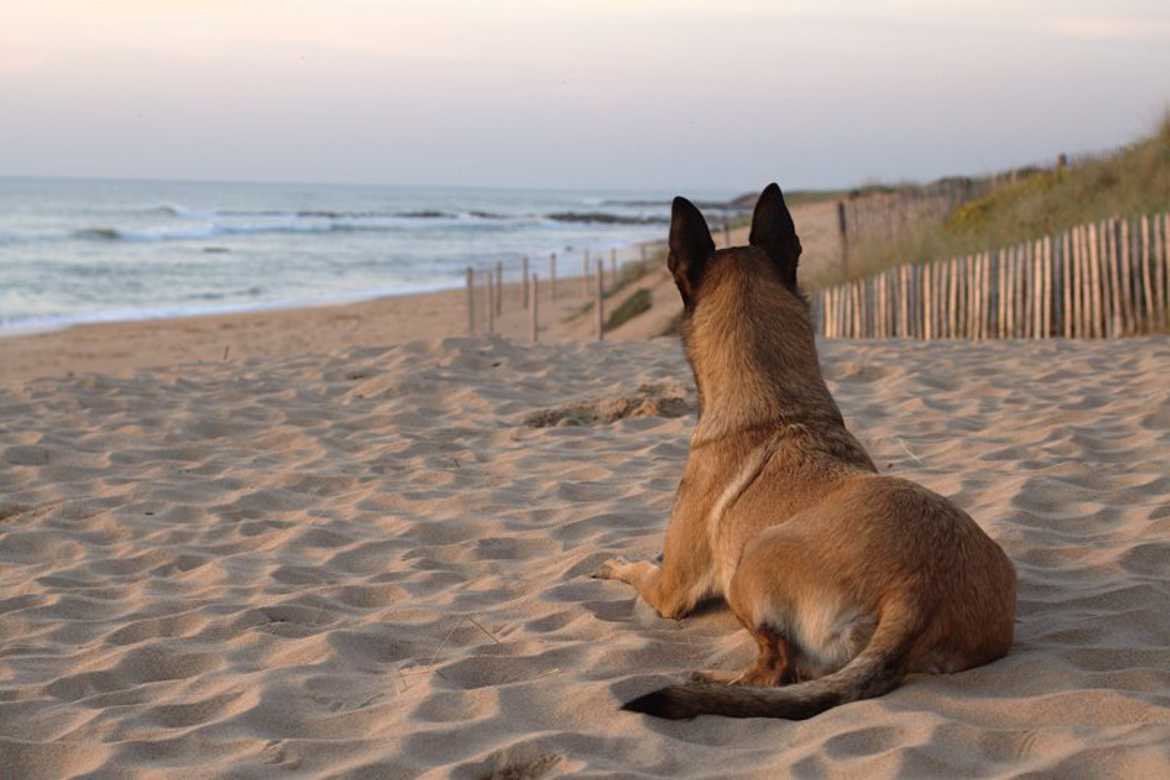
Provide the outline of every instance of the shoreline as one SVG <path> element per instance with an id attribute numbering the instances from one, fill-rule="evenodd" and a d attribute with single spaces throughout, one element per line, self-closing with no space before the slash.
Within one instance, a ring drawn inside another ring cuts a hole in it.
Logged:
<path id="1" fill-rule="evenodd" d="M 76 324 L 45 331 L 0 334 L 0 385 L 11 385 L 42 378 L 61 378 L 81 374 L 129 375 L 138 371 L 191 363 L 287 358 L 299 354 L 323 354 L 354 347 L 380 347 L 407 342 L 469 335 L 465 286 L 432 291 L 365 297 L 347 302 L 171 317 Z M 546 343 L 593 341 L 594 318 L 584 315 L 594 292 L 586 293 L 581 275 L 558 275 L 558 299 L 551 301 L 543 260 L 531 266 L 541 276 L 540 341 Z M 664 263 L 652 263 L 647 275 L 605 302 L 606 313 L 621 305 L 627 295 L 649 289 L 651 309 L 606 334 L 607 341 L 638 341 L 660 335 L 670 326 L 681 305 Z M 835 207 L 831 202 L 796 205 L 792 211 L 803 239 L 802 276 L 814 276 L 835 262 L 839 252 Z M 522 282 L 515 280 L 503 284 L 503 305 L 495 323 L 495 334 L 522 344 L 530 341 L 529 312 L 521 305 Z M 476 284 L 477 337 L 487 334 L 486 287 Z M 731 245 L 746 244 L 748 229 L 745 225 L 731 230 Z M 665 240 L 628 244 L 622 255 L 629 259 L 639 245 L 658 249 Z M 722 230 L 712 232 L 718 247 L 728 244 Z"/>
<path id="2" fill-rule="evenodd" d="M 0 385 L 86 374 L 130 375 L 138 371 L 190 363 L 243 361 L 252 358 L 277 359 L 299 354 L 319 354 L 354 347 L 383 346 L 411 341 L 468 336 L 466 287 L 360 299 L 355 301 L 222 313 L 76 324 L 53 330 L 0 335 Z M 593 319 L 582 316 L 582 309 L 592 298 L 586 296 L 582 276 L 558 277 L 558 299 L 552 302 L 543 278 L 540 304 L 542 342 L 553 343 L 591 339 Z M 529 337 L 529 314 L 523 305 L 523 285 L 520 281 L 502 284 L 501 312 L 495 319 L 495 335 L 525 343 Z M 476 284 L 476 337 L 487 336 L 487 287 Z M 664 275 L 662 268 L 649 273 Z"/>

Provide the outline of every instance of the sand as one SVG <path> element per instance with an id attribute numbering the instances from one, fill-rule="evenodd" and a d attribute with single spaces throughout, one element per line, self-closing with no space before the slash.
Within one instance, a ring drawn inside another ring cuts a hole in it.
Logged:
<path id="1" fill-rule="evenodd" d="M 1090 343 L 828 343 L 821 347 L 826 374 L 850 425 L 885 469 L 953 497 L 1009 552 L 1020 573 L 1018 641 L 1010 657 L 954 676 L 915 677 L 886 697 L 839 707 L 806 722 L 706 718 L 670 723 L 617 711 L 620 702 L 695 667 L 733 668 L 752 656 L 751 642 L 721 606 L 680 622 L 659 620 L 626 586 L 585 576 L 612 555 L 651 556 L 657 552 L 694 421 L 694 394 L 676 342 L 523 346 L 498 340 L 454 338 L 286 355 L 0 384 L 0 774 L 5 777 L 533 777 L 563 774 L 736 777 L 813 776 L 1166 776 L 1170 771 L 1170 349 L 1164 338 Z"/>

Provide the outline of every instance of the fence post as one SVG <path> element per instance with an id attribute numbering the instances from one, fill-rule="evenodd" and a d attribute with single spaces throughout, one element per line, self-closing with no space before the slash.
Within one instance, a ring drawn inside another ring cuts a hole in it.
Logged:
<path id="1" fill-rule="evenodd" d="M 841 272 L 842 278 L 848 278 L 848 230 L 846 209 L 846 205 L 844 201 L 837 201 L 837 218 L 839 234 L 841 245 Z"/>
<path id="2" fill-rule="evenodd" d="M 1162 215 L 1163 228 L 1160 243 L 1162 255 L 1162 262 L 1158 264 L 1159 276 L 1164 283 L 1160 285 L 1162 306 L 1161 322 L 1164 326 L 1170 323 L 1170 288 L 1166 285 L 1170 285 L 1170 213 Z"/>
<path id="3" fill-rule="evenodd" d="M 549 267 L 550 301 L 555 302 L 557 297 L 556 284 L 556 269 L 557 257 L 555 252 L 550 254 Z"/>
<path id="4" fill-rule="evenodd" d="M 835 314 L 833 304 L 832 287 L 826 287 L 823 294 L 824 300 L 824 334 L 826 339 L 834 338 L 833 331 L 833 319 Z"/>
<path id="5" fill-rule="evenodd" d="M 532 276 L 532 300 L 530 310 L 530 339 L 532 344 L 538 343 L 538 333 L 539 327 L 538 323 L 539 313 L 539 282 L 538 275 L 534 273 Z"/>
<path id="6" fill-rule="evenodd" d="M 1017 319 L 1017 334 L 1019 338 L 1030 338 L 1031 334 L 1032 312 L 1032 302 L 1031 297 L 1034 283 L 1032 278 L 1033 254 L 1033 247 L 1030 241 L 1019 245 L 1018 266 L 1018 296 Z"/>
<path id="7" fill-rule="evenodd" d="M 1106 305 L 1111 309 L 1107 321 L 1107 336 L 1112 338 L 1120 335 L 1124 328 L 1120 283 L 1118 255 L 1117 226 L 1115 217 L 1102 222 L 1102 234 L 1104 241 L 1104 258 L 1107 264 L 1109 294 Z"/>
<path id="8" fill-rule="evenodd" d="M 495 331 L 495 311 L 493 287 L 493 277 L 490 267 L 485 272 L 487 296 L 487 302 L 488 322 L 487 331 L 488 335 L 494 335 Z"/>
<path id="9" fill-rule="evenodd" d="M 969 255 L 964 258 L 965 266 L 965 286 L 964 290 L 965 296 L 964 307 L 965 321 L 965 337 L 972 340 L 977 338 L 976 299 L 976 291 L 977 278 L 976 274 L 977 256 Z"/>
<path id="10" fill-rule="evenodd" d="M 1150 245 L 1149 220 L 1147 215 L 1142 215 L 1140 223 L 1140 240 L 1141 244 L 1140 261 L 1145 315 L 1143 319 L 1144 331 L 1149 332 L 1152 328 L 1155 321 L 1156 311 L 1154 304 L 1153 288 L 1150 264 Z"/>
<path id="11" fill-rule="evenodd" d="M 530 303 L 529 276 L 529 258 L 526 254 L 522 260 L 523 297 L 523 302 L 524 308 L 528 308 Z"/>
<path id="12" fill-rule="evenodd" d="M 1060 268 L 1061 294 L 1060 299 L 1062 306 L 1060 319 L 1061 331 L 1066 339 L 1071 338 L 1073 334 L 1072 327 L 1071 267 L 1070 262 L 1070 231 L 1065 231 L 1060 237 L 1059 245 L 1060 251 Z"/>
<path id="13" fill-rule="evenodd" d="M 1131 256 L 1131 241 L 1130 220 L 1127 218 L 1120 220 L 1120 268 L 1122 283 L 1122 295 L 1125 319 L 1125 333 L 1136 333 L 1138 329 L 1138 315 L 1135 298 L 1133 283 L 1135 279 L 1133 258 Z"/>
<path id="14" fill-rule="evenodd" d="M 466 270 L 467 298 L 468 324 L 468 336 L 472 338 L 475 334 L 475 300 L 474 277 L 474 269 L 469 265 Z"/>
<path id="15" fill-rule="evenodd" d="M 731 246 L 731 235 L 730 224 L 728 220 L 724 220 L 723 224 L 725 248 Z"/>
<path id="16" fill-rule="evenodd" d="M 1091 326 L 1090 331 L 1092 337 L 1096 338 L 1104 336 L 1103 319 L 1103 303 L 1101 286 L 1103 278 L 1100 260 L 1098 228 L 1097 224 L 1091 223 L 1088 227 L 1089 257 L 1090 267 L 1090 293 L 1092 300 Z"/>
<path id="17" fill-rule="evenodd" d="M 616 249 L 611 249 L 610 259 L 611 263 L 611 275 L 610 284 L 611 288 L 616 288 L 618 282 L 617 265 L 617 250 Z"/>
<path id="18" fill-rule="evenodd" d="M 1072 232 L 1071 243 L 1073 268 L 1072 273 L 1073 323 L 1074 336 L 1078 338 L 1085 338 L 1084 293 L 1084 287 L 1083 283 L 1085 271 L 1083 233 L 1083 226 L 1075 226 Z"/>
<path id="19" fill-rule="evenodd" d="M 942 295 L 942 300 L 944 304 L 944 310 L 942 314 L 942 325 L 944 337 L 950 339 L 955 338 L 956 321 L 955 304 L 956 289 L 955 284 L 956 264 L 954 258 L 948 258 L 942 261 L 944 268 L 944 273 Z"/>
<path id="20" fill-rule="evenodd" d="M 1158 313 L 1158 325 L 1164 328 L 1168 323 L 1166 279 L 1170 256 L 1167 245 L 1170 241 L 1170 224 L 1167 224 L 1167 229 L 1163 239 L 1159 241 L 1158 218 L 1156 215 L 1152 220 L 1151 251 L 1151 259 L 1154 265 L 1155 303 Z M 1159 248 L 1161 248 L 1165 263 L 1159 260 Z M 1170 223 L 1170 216 L 1167 216 L 1167 222 Z"/>
<path id="21" fill-rule="evenodd" d="M 497 316 L 502 315 L 502 262 L 497 260 L 495 272 L 495 309 Z"/>
<path id="22" fill-rule="evenodd" d="M 1034 287 L 1032 291 L 1033 310 L 1032 327 L 1032 338 L 1037 339 L 1042 338 L 1043 322 L 1044 281 L 1043 276 L 1044 244 L 1042 238 L 1033 242 L 1033 271 Z"/>
<path id="23" fill-rule="evenodd" d="M 996 301 L 995 311 L 996 317 L 996 324 L 995 335 L 1001 339 L 1006 338 L 1006 288 L 1007 273 L 1006 252 L 1002 248 L 995 251 L 996 262 L 995 267 Z"/>
<path id="24" fill-rule="evenodd" d="M 981 286 L 982 314 L 981 328 L 984 339 L 990 339 L 994 337 L 992 330 L 993 316 L 991 289 L 991 272 L 993 255 L 990 250 L 983 253 Z"/>
<path id="25" fill-rule="evenodd" d="M 1042 290 L 1041 331 L 1040 337 L 1046 339 L 1051 338 L 1053 321 L 1052 311 L 1053 307 L 1053 244 L 1051 236 L 1045 236 L 1042 240 L 1042 247 L 1041 284 Z"/>
<path id="26" fill-rule="evenodd" d="M 931 295 L 933 282 L 931 274 L 931 265 L 929 263 L 922 265 L 922 279 L 921 292 L 923 304 L 923 332 L 922 337 L 927 340 L 935 338 L 932 316 L 933 312 Z"/>
<path id="27" fill-rule="evenodd" d="M 597 268 L 595 304 L 595 333 L 597 341 L 602 341 L 604 337 L 603 287 L 603 261 L 599 259 L 597 263 Z"/>

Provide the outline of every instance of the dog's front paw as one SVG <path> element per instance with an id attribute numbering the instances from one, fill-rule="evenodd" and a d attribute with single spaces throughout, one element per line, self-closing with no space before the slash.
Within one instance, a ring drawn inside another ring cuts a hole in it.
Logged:
<path id="1" fill-rule="evenodd" d="M 621 573 L 629 564 L 625 559 L 619 557 L 607 561 L 600 566 L 591 576 L 596 579 L 603 579 L 618 580 L 622 579 Z"/>

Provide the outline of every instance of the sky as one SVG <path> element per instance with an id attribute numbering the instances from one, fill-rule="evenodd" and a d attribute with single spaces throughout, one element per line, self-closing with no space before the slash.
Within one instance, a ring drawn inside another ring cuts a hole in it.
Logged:
<path id="1" fill-rule="evenodd" d="M 928 180 L 942 175 L 979 173 L 1117 146 L 1149 132 L 1170 106 L 1170 3 L 1165 0 L 901 1 L 622 0 L 103 0 L 0 0 L 0 175 L 349 182 L 412 185 L 744 191 L 776 179 L 788 189 L 842 187 L 870 181 Z"/>

